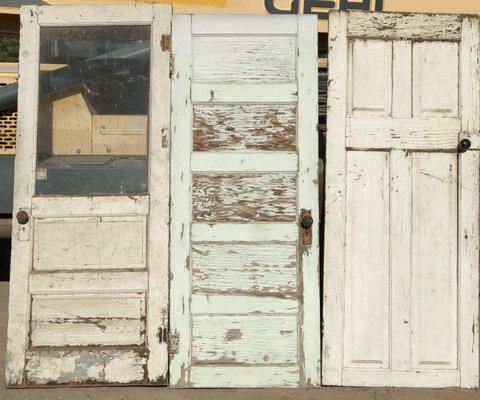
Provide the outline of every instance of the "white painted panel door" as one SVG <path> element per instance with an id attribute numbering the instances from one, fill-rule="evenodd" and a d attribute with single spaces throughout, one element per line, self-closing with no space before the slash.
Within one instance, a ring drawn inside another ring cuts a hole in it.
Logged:
<path id="1" fill-rule="evenodd" d="M 478 379 L 479 158 L 479 19 L 469 16 L 379 13 L 336 12 L 330 15 L 330 34 L 327 144 L 323 354 L 322 379 L 326 385 L 439 387 L 446 386 L 477 387 Z"/>
<path id="2" fill-rule="evenodd" d="M 318 253 L 317 113 L 316 20 L 311 16 L 173 16 L 172 51 L 174 64 L 172 88 L 171 231 L 171 258 L 170 315 L 172 340 L 170 368 L 170 385 L 178 387 L 283 387 L 318 386 L 320 382 L 320 327 Z M 302 216 L 314 218 L 310 229 L 299 228 Z"/>
<path id="3" fill-rule="evenodd" d="M 137 5 L 123 6 L 23 7 L 21 14 L 21 33 L 18 142 L 16 159 L 14 213 L 19 213 L 13 225 L 13 240 L 6 373 L 7 386 L 71 384 L 166 384 L 168 365 L 167 333 L 168 325 L 168 261 L 170 81 L 169 76 L 170 51 L 162 45 L 171 33 L 171 7 L 167 5 Z M 141 115 L 124 116 L 136 103 L 131 103 L 122 111 L 111 110 L 103 99 L 110 94 L 104 85 L 109 79 L 120 93 L 113 92 L 112 101 L 119 102 L 125 86 L 140 76 L 144 81 L 137 82 L 145 98 Z M 143 177 L 149 189 L 137 194 L 126 184 L 139 181 L 131 178 L 137 167 L 125 168 L 120 187 L 114 185 L 126 161 L 133 165 L 146 165 Z M 102 117 L 102 151 L 94 150 L 95 132 L 91 117 Z M 92 49 L 102 53 L 92 60 L 81 57 Z M 142 150 L 130 153 L 128 143 L 136 143 Z M 73 147 L 85 133 L 89 135 L 81 146 Z M 110 174 L 99 184 L 101 170 Z M 48 53 L 54 47 L 57 59 Z M 64 42 L 65 31 L 71 39 Z M 46 132 L 53 141 L 45 140 Z M 132 76 L 130 68 L 137 68 Z"/>

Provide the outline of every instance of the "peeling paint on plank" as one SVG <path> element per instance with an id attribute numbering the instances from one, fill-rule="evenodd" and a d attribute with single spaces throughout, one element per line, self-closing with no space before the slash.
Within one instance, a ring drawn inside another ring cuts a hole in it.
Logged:
<path id="1" fill-rule="evenodd" d="M 33 351 L 27 354 L 26 375 L 28 384 L 47 384 L 88 383 L 143 383 L 147 375 L 145 374 L 146 358 L 144 350 L 125 350 L 99 349 L 97 350 L 51 350 Z"/>
<path id="2" fill-rule="evenodd" d="M 297 273 L 297 243 L 208 243 L 192 243 L 192 293 L 226 293 L 261 294 L 265 295 L 295 293 L 297 289 L 296 285 Z"/>
<path id="3" fill-rule="evenodd" d="M 227 104 L 207 105 L 201 104 L 193 107 L 193 151 L 229 150 L 287 151 L 296 151 L 296 105 L 233 105 Z"/>
<path id="4" fill-rule="evenodd" d="M 296 220 L 296 178 L 294 174 L 278 173 L 274 174 L 253 174 L 243 175 L 239 174 L 211 175 L 193 175 L 193 194 L 192 198 L 193 218 L 194 222 L 232 222 L 237 221 L 290 222 Z"/>

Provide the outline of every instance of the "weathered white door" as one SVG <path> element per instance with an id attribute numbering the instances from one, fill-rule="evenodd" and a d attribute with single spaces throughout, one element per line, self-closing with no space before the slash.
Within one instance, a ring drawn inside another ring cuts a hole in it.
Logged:
<path id="1" fill-rule="evenodd" d="M 317 142 L 316 124 L 317 116 L 316 19 L 311 16 L 173 16 L 173 43 L 171 199 L 171 259 L 170 314 L 172 339 L 170 369 L 170 385 L 182 387 L 317 386 L 320 381 L 320 329 L 319 318 Z M 300 228 L 301 217 L 306 228 Z"/>
<path id="2" fill-rule="evenodd" d="M 168 228 L 170 88 L 169 65 L 170 5 L 135 5 L 123 6 L 25 7 L 21 13 L 21 32 L 18 143 L 15 170 L 15 187 L 12 266 L 10 293 L 6 380 L 8 386 L 47 384 L 121 384 L 138 383 L 165 384 L 167 375 Z"/>
<path id="3" fill-rule="evenodd" d="M 479 171 L 479 19 L 473 16 L 337 12 L 330 15 L 329 89 L 328 93 L 324 302 L 323 383 L 329 385 L 463 387 L 478 387 Z"/>

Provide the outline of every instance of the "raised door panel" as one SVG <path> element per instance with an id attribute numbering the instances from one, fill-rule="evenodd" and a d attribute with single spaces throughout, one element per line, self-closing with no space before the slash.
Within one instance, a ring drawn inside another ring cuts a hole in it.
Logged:
<path id="1" fill-rule="evenodd" d="M 389 326 L 390 312 L 389 231 L 390 227 L 389 210 L 389 158 L 387 152 L 349 152 L 347 164 L 347 180 L 346 237 L 345 318 L 345 365 L 354 368 L 389 368 L 390 330 Z"/>

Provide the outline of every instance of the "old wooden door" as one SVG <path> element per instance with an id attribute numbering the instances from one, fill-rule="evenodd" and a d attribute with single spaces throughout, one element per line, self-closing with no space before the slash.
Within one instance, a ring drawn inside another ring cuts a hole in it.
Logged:
<path id="1" fill-rule="evenodd" d="M 418 386 L 478 386 L 479 161 L 479 22 L 477 17 L 446 15 L 355 13 L 336 12 L 330 15 L 329 92 L 328 91 L 324 305 L 323 383 L 330 385 Z"/>
<path id="2" fill-rule="evenodd" d="M 6 379 L 8 386 L 46 384 L 139 383 L 164 384 L 167 376 L 168 227 L 170 90 L 169 65 L 170 5 L 137 5 L 125 6 L 26 7 L 21 10 L 21 26 L 18 144 L 15 169 L 15 187 L 12 264 L 10 295 Z"/>
<path id="3" fill-rule="evenodd" d="M 173 78 L 172 89 L 171 234 L 171 265 L 170 310 L 172 340 L 170 368 L 170 384 L 179 387 L 316 386 L 320 380 L 320 352 L 318 240 L 317 147 L 316 121 L 317 116 L 316 19 L 311 16 L 174 16 L 172 31 Z M 299 228 L 303 214 L 305 229 Z"/>

